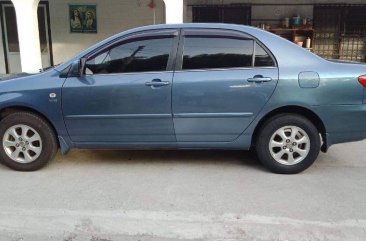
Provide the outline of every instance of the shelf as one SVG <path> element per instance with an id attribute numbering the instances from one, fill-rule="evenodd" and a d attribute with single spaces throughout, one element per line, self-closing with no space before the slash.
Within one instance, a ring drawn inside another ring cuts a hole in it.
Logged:
<path id="1" fill-rule="evenodd" d="M 272 28 L 267 31 L 276 31 L 274 32 L 281 31 L 314 31 L 314 29 L 312 28 Z"/>

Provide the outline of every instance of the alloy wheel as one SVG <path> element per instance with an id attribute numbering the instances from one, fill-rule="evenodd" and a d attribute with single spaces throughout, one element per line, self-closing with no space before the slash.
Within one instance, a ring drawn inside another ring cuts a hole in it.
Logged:
<path id="1" fill-rule="evenodd" d="M 274 133 L 270 139 L 269 146 L 270 152 L 272 157 L 279 163 L 286 165 L 294 165 L 299 163 L 304 160 L 307 156 L 310 150 L 310 139 L 308 135 L 304 130 L 299 127 L 295 126 L 286 126 L 279 129 Z"/>
<path id="2" fill-rule="evenodd" d="M 31 127 L 23 124 L 18 124 L 20 125 L 15 125 L 7 129 L 3 137 L 3 147 L 5 151 L 9 158 L 16 162 L 24 164 L 26 163 L 30 163 L 36 160 L 40 155 L 42 151 L 42 141 L 41 137 L 37 131 Z"/>

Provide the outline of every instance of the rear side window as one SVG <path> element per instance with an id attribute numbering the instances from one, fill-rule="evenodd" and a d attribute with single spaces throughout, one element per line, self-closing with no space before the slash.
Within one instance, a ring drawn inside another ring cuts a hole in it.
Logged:
<path id="1" fill-rule="evenodd" d="M 205 69 L 229 68 L 246 67 L 251 67 L 253 63 L 254 42 L 250 39 L 231 38 L 219 37 L 185 37 L 183 55 L 183 63 L 182 70 Z"/>
<path id="2" fill-rule="evenodd" d="M 275 66 L 275 64 L 271 56 L 267 53 L 265 49 L 261 47 L 257 42 L 255 45 L 255 59 L 254 66 L 257 67 L 270 67 Z"/>
<path id="3" fill-rule="evenodd" d="M 86 74 L 100 74 L 123 73 L 139 72 L 160 71 L 164 71 L 166 70 L 170 52 L 172 47 L 173 41 L 173 37 L 163 37 L 165 38 L 153 37 L 155 38 L 143 39 L 139 39 L 135 40 L 115 46 L 107 50 L 88 60 L 86 64 Z"/>

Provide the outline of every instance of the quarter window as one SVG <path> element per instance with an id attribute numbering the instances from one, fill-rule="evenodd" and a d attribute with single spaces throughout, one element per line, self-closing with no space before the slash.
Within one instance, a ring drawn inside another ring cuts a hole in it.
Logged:
<path id="1" fill-rule="evenodd" d="M 264 67 L 275 66 L 274 62 L 271 56 L 266 52 L 264 48 L 263 48 L 257 43 L 256 42 L 255 57 L 255 66 L 258 67 Z"/>
<path id="2" fill-rule="evenodd" d="M 185 37 L 183 56 L 183 64 L 182 68 L 185 70 L 190 69 L 205 69 L 226 68 L 247 67 L 251 67 L 253 62 L 253 48 L 254 44 L 253 40 L 236 38 L 212 37 Z"/>
<path id="3" fill-rule="evenodd" d="M 141 39 L 121 44 L 111 48 L 99 54 L 86 62 L 86 74 L 99 74 L 122 73 L 139 72 L 162 71 L 166 70 L 170 52 L 172 47 L 173 41 L 173 37 L 160 37 L 162 38 L 154 37 L 156 38 Z"/>

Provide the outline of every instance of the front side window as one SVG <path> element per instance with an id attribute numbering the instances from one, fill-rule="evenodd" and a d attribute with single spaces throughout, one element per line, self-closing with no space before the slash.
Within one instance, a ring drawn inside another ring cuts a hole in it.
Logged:
<path id="1" fill-rule="evenodd" d="M 172 47 L 173 41 L 172 37 L 156 37 L 152 38 L 135 40 L 115 46 L 105 51 L 90 59 L 86 63 L 86 74 L 100 74 L 123 73 L 139 72 L 162 71 L 166 70 L 170 52 Z"/>
<path id="2" fill-rule="evenodd" d="M 253 63 L 253 48 L 254 44 L 253 40 L 249 39 L 218 37 L 185 37 L 183 56 L 183 63 L 182 70 L 197 69 L 204 69 L 227 68 L 251 67 Z"/>

